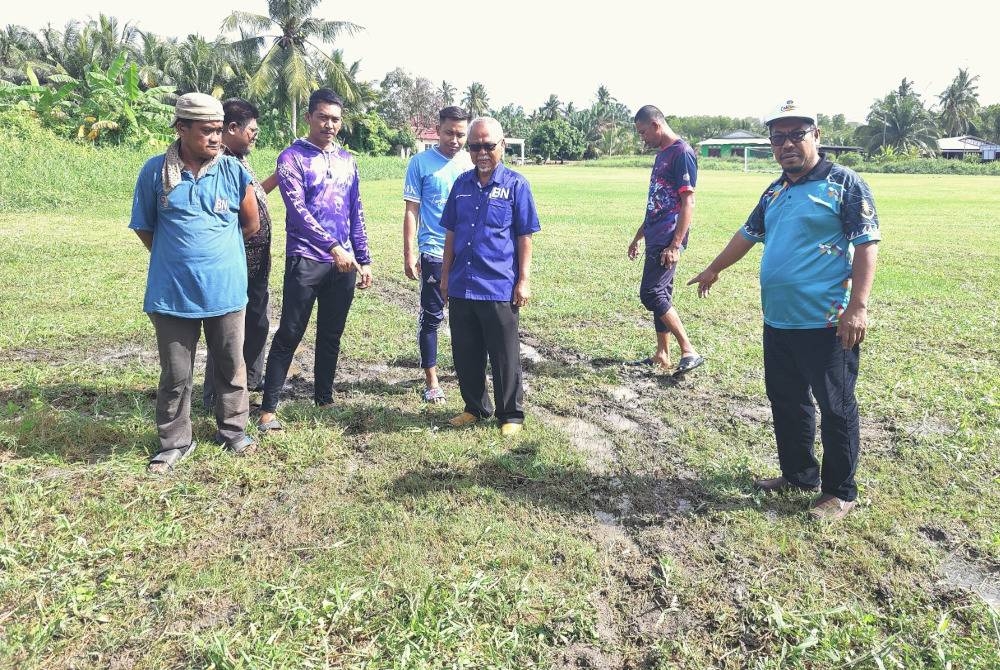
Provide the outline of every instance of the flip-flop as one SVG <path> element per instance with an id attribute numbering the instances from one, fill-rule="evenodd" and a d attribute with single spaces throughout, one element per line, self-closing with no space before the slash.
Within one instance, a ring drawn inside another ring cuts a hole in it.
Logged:
<path id="1" fill-rule="evenodd" d="M 244 434 L 242 437 L 231 443 L 228 443 L 221 433 L 217 432 L 213 439 L 215 443 L 227 451 L 237 455 L 242 455 L 256 443 L 254 439 Z"/>
<path id="2" fill-rule="evenodd" d="M 677 368 L 673 374 L 674 377 L 678 377 L 682 376 L 701 365 L 705 362 L 705 358 L 700 355 L 695 355 L 691 356 L 686 356 L 681 358 Z"/>
<path id="3" fill-rule="evenodd" d="M 443 403 L 446 399 L 442 389 L 438 387 L 424 389 L 423 397 L 424 401 L 430 403 Z"/>
<path id="4" fill-rule="evenodd" d="M 279 432 L 283 430 L 283 426 L 278 419 L 273 419 L 269 421 L 257 424 L 257 430 L 262 434 L 269 432 Z"/>
<path id="5" fill-rule="evenodd" d="M 196 447 L 196 442 L 192 441 L 187 447 L 170 449 L 159 452 L 152 457 L 147 466 L 147 471 L 154 474 L 164 474 L 174 469 L 177 464 L 192 453 Z"/>

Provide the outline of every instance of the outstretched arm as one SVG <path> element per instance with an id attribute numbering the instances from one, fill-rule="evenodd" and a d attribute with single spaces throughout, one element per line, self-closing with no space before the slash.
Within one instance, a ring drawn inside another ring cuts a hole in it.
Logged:
<path id="1" fill-rule="evenodd" d="M 720 254 L 710 263 L 708 267 L 687 283 L 687 285 L 698 284 L 700 298 L 708 297 L 712 285 L 717 281 L 720 273 L 743 258 L 755 244 L 745 237 L 741 231 L 737 231 Z"/>

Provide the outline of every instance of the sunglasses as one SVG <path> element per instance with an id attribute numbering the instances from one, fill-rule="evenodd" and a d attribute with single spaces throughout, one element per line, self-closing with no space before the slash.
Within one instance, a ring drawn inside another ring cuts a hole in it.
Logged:
<path id="1" fill-rule="evenodd" d="M 788 133 L 779 133 L 770 135 L 769 138 L 770 144 L 775 147 L 783 146 L 785 142 L 789 140 L 796 144 L 801 143 L 808 134 L 814 132 L 815 128 L 809 128 L 804 130 L 800 130 Z"/>
<path id="2" fill-rule="evenodd" d="M 482 150 L 486 150 L 488 152 L 492 152 L 498 145 L 498 143 L 469 143 L 467 146 L 470 152 L 477 153 Z"/>

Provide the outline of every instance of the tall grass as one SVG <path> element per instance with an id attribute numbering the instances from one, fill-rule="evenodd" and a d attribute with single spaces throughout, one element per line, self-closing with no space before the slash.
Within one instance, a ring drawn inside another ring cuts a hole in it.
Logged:
<path id="1" fill-rule="evenodd" d="M 57 138 L 52 133 L 27 123 L 11 124 L 0 118 L 0 212 L 58 211 L 80 209 L 114 212 L 129 211 L 131 199 L 122 195 L 132 193 L 138 172 L 149 158 L 165 151 L 159 146 L 138 149 L 125 146 L 100 148 Z M 403 178 L 407 160 L 396 157 L 376 157 L 360 155 L 356 157 L 362 181 Z M 250 157 L 251 163 L 262 179 L 273 171 L 279 149 L 264 148 L 253 152 Z"/>

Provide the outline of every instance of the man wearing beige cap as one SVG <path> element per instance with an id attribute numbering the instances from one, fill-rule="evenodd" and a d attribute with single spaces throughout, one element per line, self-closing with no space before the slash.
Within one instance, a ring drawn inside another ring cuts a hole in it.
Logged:
<path id="1" fill-rule="evenodd" d="M 698 284 L 700 295 L 705 298 L 723 270 L 738 261 L 758 242 L 765 244 L 760 269 L 761 296 L 765 323 L 763 338 L 765 385 L 772 409 L 781 476 L 754 481 L 755 488 L 767 493 L 793 489 L 821 492 L 809 511 L 816 518 L 830 520 L 842 519 L 854 506 L 857 495 L 855 476 L 859 453 L 859 413 L 855 395 L 861 344 L 866 334 L 868 300 L 874 277 L 880 231 L 870 187 L 854 171 L 828 161 L 820 151 L 820 134 L 815 111 L 790 98 L 779 104 L 765 119 L 774 156 L 783 169 L 781 177 L 768 186 L 746 222 L 715 260 L 688 284 Z M 816 425 L 813 397 L 821 410 L 822 468 L 813 453 Z"/>
<path id="2" fill-rule="evenodd" d="M 242 454 L 254 443 L 245 433 L 249 409 L 243 353 L 244 313 L 247 302 L 247 269 L 243 241 L 259 230 L 258 208 L 250 174 L 232 157 L 220 155 L 224 113 L 220 101 L 204 93 L 188 93 L 176 100 L 174 127 L 178 137 L 165 154 L 151 158 L 140 171 L 135 190 L 130 226 L 151 253 L 143 308 L 156 331 L 161 370 L 156 403 L 159 448 L 148 465 L 149 472 L 164 473 L 195 449 L 190 413 L 195 352 L 202 327 L 214 357 L 215 411 L 218 429 L 213 440 L 232 453 Z"/>

